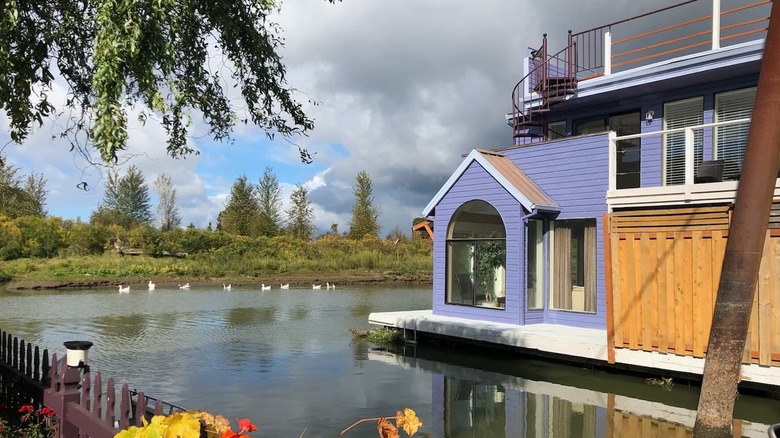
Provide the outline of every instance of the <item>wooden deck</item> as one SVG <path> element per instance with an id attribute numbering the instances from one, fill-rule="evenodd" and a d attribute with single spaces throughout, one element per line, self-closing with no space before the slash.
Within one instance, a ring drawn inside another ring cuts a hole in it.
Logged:
<path id="1" fill-rule="evenodd" d="M 545 355 L 557 355 L 575 362 L 595 362 L 600 365 L 634 369 L 656 375 L 683 374 L 689 376 L 702 375 L 705 359 L 697 357 L 651 351 L 644 351 L 616 348 L 613 365 L 608 359 L 607 331 L 550 324 L 533 324 L 522 326 L 434 315 L 431 310 L 412 311 L 382 312 L 369 314 L 369 323 L 386 327 L 405 329 L 408 339 L 433 335 L 446 337 L 463 342 L 480 343 L 487 347 L 510 347 L 520 349 L 527 353 Z M 763 385 L 780 386 L 780 367 L 769 367 L 756 364 L 742 364 L 742 381 Z"/>

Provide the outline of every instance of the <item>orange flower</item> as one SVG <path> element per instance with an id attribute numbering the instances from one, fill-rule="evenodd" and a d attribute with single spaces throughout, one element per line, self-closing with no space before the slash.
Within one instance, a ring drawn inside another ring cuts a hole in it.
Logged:
<path id="1" fill-rule="evenodd" d="M 251 423 L 251 421 L 247 418 L 243 419 L 239 419 L 238 421 L 240 430 L 243 432 L 252 432 L 257 430 L 257 426 L 256 425 Z"/>
<path id="2" fill-rule="evenodd" d="M 219 438 L 250 438 L 249 435 L 244 434 L 235 432 L 233 432 L 229 427 L 226 431 L 221 434 Z"/>

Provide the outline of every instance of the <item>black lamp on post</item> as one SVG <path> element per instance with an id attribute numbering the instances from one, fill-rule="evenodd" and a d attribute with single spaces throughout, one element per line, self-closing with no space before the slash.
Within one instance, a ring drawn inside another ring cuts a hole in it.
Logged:
<path id="1" fill-rule="evenodd" d="M 67 364 L 69 367 L 82 368 L 86 374 L 89 372 L 88 359 L 88 350 L 92 347 L 93 343 L 89 341 L 67 341 L 63 343 L 67 351 Z"/>

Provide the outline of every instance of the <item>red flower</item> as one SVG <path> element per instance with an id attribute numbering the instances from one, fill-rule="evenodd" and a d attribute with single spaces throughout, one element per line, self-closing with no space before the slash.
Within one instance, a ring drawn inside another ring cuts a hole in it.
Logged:
<path id="1" fill-rule="evenodd" d="M 242 432 L 252 432 L 257 430 L 257 426 L 251 423 L 251 421 L 247 418 L 243 419 L 238 419 L 239 427 Z"/>
<path id="2" fill-rule="evenodd" d="M 52 417 L 56 415 L 55 411 L 52 409 L 48 407 L 44 407 L 40 410 L 39 415 L 43 417 Z"/>
<path id="3" fill-rule="evenodd" d="M 18 412 L 21 413 L 30 413 L 34 411 L 34 409 L 32 405 L 26 404 L 28 405 L 23 405 L 19 410 Z"/>
<path id="4" fill-rule="evenodd" d="M 234 432 L 230 429 L 229 428 L 219 436 L 221 437 L 219 438 L 250 438 L 249 436 L 241 433 Z"/>

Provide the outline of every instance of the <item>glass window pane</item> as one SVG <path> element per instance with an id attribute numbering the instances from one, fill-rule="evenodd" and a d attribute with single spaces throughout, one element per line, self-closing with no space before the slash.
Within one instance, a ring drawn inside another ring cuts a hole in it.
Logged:
<path id="1" fill-rule="evenodd" d="M 590 313 L 595 312 L 596 290 L 596 230 L 595 219 L 573 220 L 554 221 L 553 226 L 552 241 L 550 250 L 552 266 L 551 285 L 551 308 L 561 310 L 577 311 Z"/>
<path id="2" fill-rule="evenodd" d="M 506 246 L 505 239 L 506 233 L 502 219 L 495 208 L 485 201 L 477 200 L 465 203 L 454 213 L 448 229 L 446 303 L 505 309 L 506 293 Z"/>
<path id="3" fill-rule="evenodd" d="M 527 305 L 528 309 L 541 309 L 543 306 L 543 272 L 544 267 L 543 254 L 543 222 L 536 220 L 529 220 L 528 225 L 527 252 Z"/>
<path id="4" fill-rule="evenodd" d="M 476 288 L 476 304 L 481 306 L 490 307 L 503 307 L 505 302 L 505 269 L 506 249 L 504 240 L 480 240 L 475 243 L 477 251 L 475 284 Z"/>
<path id="5" fill-rule="evenodd" d="M 475 296 L 473 279 L 474 277 L 474 243 L 471 241 L 449 241 L 447 245 L 448 247 L 448 270 L 450 278 L 448 280 L 449 285 L 447 296 L 447 303 L 473 305 Z"/>

